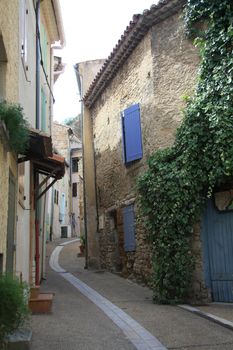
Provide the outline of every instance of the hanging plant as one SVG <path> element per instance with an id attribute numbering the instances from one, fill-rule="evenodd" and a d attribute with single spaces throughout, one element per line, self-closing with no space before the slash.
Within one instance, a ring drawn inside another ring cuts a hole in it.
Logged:
<path id="1" fill-rule="evenodd" d="M 195 258 L 192 253 L 191 244 L 194 224 L 200 217 L 206 198 L 211 196 L 214 186 L 233 176 L 233 29 L 233 5 L 232 0 L 213 1 L 209 0 L 189 0 L 186 5 L 184 19 L 188 35 L 195 38 L 194 42 L 200 49 L 201 58 L 198 84 L 193 98 L 187 98 L 187 105 L 184 111 L 183 121 L 177 132 L 174 145 L 169 148 L 155 152 L 149 160 L 148 169 L 139 179 L 138 185 L 140 197 L 141 209 L 149 235 L 153 252 L 153 273 L 154 296 L 156 301 L 165 303 L 180 302 L 186 299 L 191 286 L 193 272 L 195 265 Z M 205 21 L 202 31 L 195 24 Z"/>
<path id="2" fill-rule="evenodd" d="M 0 121 L 2 120 L 5 124 L 9 134 L 9 141 L 10 149 L 18 153 L 23 153 L 27 148 L 29 139 L 28 122 L 24 118 L 23 111 L 22 107 L 16 104 L 10 104 L 6 102 L 0 102 Z"/>

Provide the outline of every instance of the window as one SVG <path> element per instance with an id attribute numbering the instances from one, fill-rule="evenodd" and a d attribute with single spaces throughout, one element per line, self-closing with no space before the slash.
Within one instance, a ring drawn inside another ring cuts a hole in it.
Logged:
<path id="1" fill-rule="evenodd" d="M 141 126 L 140 115 L 140 108 L 139 104 L 134 104 L 128 108 L 123 111 L 121 116 L 122 122 L 122 129 L 123 137 L 122 135 L 123 151 L 123 159 L 125 164 L 129 163 L 133 161 L 141 159 L 143 155 L 142 146 Z"/>
<path id="2" fill-rule="evenodd" d="M 42 23 L 40 23 L 40 38 L 41 50 L 43 63 L 46 73 L 48 72 L 48 41 L 44 24 Z"/>
<path id="3" fill-rule="evenodd" d="M 46 131 L 46 104 L 47 104 L 45 92 L 43 88 L 41 90 L 41 129 L 42 131 Z"/>
<path id="4" fill-rule="evenodd" d="M 73 197 L 77 197 L 77 183 L 73 183 L 72 186 L 72 195 Z"/>
<path id="5" fill-rule="evenodd" d="M 72 172 L 75 173 L 73 172 L 78 172 L 78 168 L 80 168 L 78 166 L 79 158 L 72 158 Z"/>
<path id="6" fill-rule="evenodd" d="M 28 66 L 28 45 L 27 41 L 28 25 L 28 11 L 27 4 L 26 0 L 21 0 L 20 5 L 21 5 L 20 10 L 21 8 L 21 21 L 20 25 L 21 31 L 21 57 L 25 74 L 27 78 Z"/>
<path id="7" fill-rule="evenodd" d="M 18 200 L 21 206 L 24 207 L 24 199 L 25 201 L 24 192 L 24 183 L 25 169 L 25 165 L 24 163 L 20 163 L 18 166 L 18 181 L 19 189 Z"/>
<path id="8" fill-rule="evenodd" d="M 135 251 L 136 247 L 135 236 L 135 223 L 134 206 L 132 205 L 130 205 L 123 208 L 123 217 L 124 237 L 124 250 L 127 252 Z"/>
<path id="9" fill-rule="evenodd" d="M 59 200 L 59 191 L 55 189 L 54 192 L 54 203 L 57 204 L 58 204 Z"/>

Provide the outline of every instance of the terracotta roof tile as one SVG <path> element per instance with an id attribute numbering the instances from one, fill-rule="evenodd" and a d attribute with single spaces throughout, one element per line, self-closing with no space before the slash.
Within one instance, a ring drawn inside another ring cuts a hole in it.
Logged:
<path id="1" fill-rule="evenodd" d="M 135 14 L 116 45 L 113 50 L 104 63 L 102 67 L 95 77 L 83 99 L 86 106 L 91 107 L 98 97 L 105 89 L 110 81 L 116 74 L 118 70 L 122 65 L 134 49 L 146 34 L 150 28 L 178 11 L 183 7 L 187 0 L 161 0 L 158 4 L 151 6 L 149 10 L 148 9 L 144 10 L 142 14 Z"/>

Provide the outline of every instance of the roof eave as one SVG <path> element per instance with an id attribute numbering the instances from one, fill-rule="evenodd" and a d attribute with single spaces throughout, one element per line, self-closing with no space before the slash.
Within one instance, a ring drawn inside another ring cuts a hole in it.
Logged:
<path id="1" fill-rule="evenodd" d="M 150 10 L 145 10 L 142 15 L 134 15 L 132 20 L 110 55 L 93 81 L 83 99 L 85 105 L 90 109 L 92 106 L 100 95 L 105 89 L 116 74 L 119 69 L 130 55 L 152 26 L 164 20 L 179 11 L 183 7 L 187 0 L 162 0 L 156 5 L 152 5 Z"/>

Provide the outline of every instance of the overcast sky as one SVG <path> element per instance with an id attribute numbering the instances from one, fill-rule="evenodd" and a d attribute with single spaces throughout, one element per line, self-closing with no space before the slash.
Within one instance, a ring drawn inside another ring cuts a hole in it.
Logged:
<path id="1" fill-rule="evenodd" d="M 117 43 L 133 16 L 133 14 L 142 13 L 144 9 L 149 9 L 152 4 L 157 3 L 157 0 L 97 0 L 84 0 L 80 1 L 76 0 L 60 0 L 66 41 L 66 47 L 62 51 L 63 61 L 66 65 L 65 73 L 60 76 L 54 86 L 54 93 L 56 101 L 54 105 L 54 120 L 61 122 L 68 118 L 76 116 L 80 111 L 80 98 L 78 94 L 78 90 L 73 68 L 73 64 L 84 61 L 103 58 L 107 58 Z"/>

